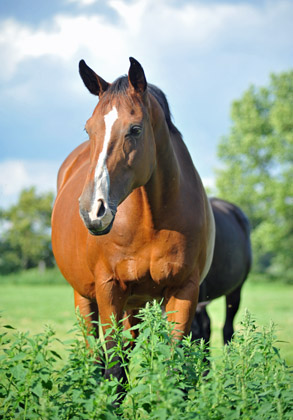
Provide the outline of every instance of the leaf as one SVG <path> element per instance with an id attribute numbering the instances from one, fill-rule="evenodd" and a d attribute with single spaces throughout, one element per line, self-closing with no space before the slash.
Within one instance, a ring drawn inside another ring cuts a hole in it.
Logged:
<path id="1" fill-rule="evenodd" d="M 156 419 L 157 418 L 161 420 L 165 420 L 168 419 L 168 415 L 167 410 L 166 408 L 160 408 L 152 412 L 152 418 Z"/>
<path id="2" fill-rule="evenodd" d="M 109 369 L 113 367 L 114 366 L 120 362 L 117 360 L 115 360 L 113 361 L 108 364 L 107 364 L 106 368 Z"/>
<path id="3" fill-rule="evenodd" d="M 19 364 L 19 365 L 14 366 L 11 370 L 12 375 L 18 380 L 24 380 L 27 374 L 28 370 L 23 367 L 23 366 Z"/>
<path id="4" fill-rule="evenodd" d="M 39 382 L 34 386 L 32 387 L 32 391 L 37 397 L 41 398 L 43 394 L 43 388 L 41 383 Z"/>
<path id="5" fill-rule="evenodd" d="M 85 408 L 89 413 L 93 411 L 93 399 L 90 398 L 89 400 L 88 398 L 84 405 Z"/>
<path id="6" fill-rule="evenodd" d="M 10 359 L 10 362 L 20 361 L 26 358 L 27 356 L 27 354 L 23 352 L 19 352 L 19 353 L 14 356 L 14 357 Z"/>
<path id="7" fill-rule="evenodd" d="M 165 358 L 169 358 L 170 356 L 171 351 L 170 346 L 160 343 L 157 347 L 158 352 L 164 356 Z"/>
<path id="8" fill-rule="evenodd" d="M 180 347 L 177 346 L 175 349 L 176 352 L 180 357 L 181 358 L 183 359 L 184 357 L 184 350 Z"/>
<path id="9" fill-rule="evenodd" d="M 61 359 L 62 361 L 62 358 L 56 351 L 52 350 L 49 351 L 57 358 Z"/>
<path id="10" fill-rule="evenodd" d="M 96 346 L 96 339 L 91 335 L 89 336 L 87 336 L 87 340 L 90 347 L 93 348 Z"/>
<path id="11" fill-rule="evenodd" d="M 42 384 L 43 388 L 47 389 L 48 390 L 52 390 L 53 386 L 53 383 L 51 379 L 50 379 L 46 381 L 42 380 Z"/>
<path id="12" fill-rule="evenodd" d="M 148 390 L 148 386 L 149 385 L 139 384 L 128 392 L 128 395 L 138 394 L 142 394 L 146 391 Z"/>
<path id="13" fill-rule="evenodd" d="M 4 325 L 3 328 L 10 329 L 16 330 L 15 329 L 17 328 L 12 327 L 14 326 L 8 325 Z"/>
<path id="14" fill-rule="evenodd" d="M 123 338 L 124 338 L 130 341 L 133 341 L 133 338 L 131 333 L 129 329 L 122 331 L 122 334 Z"/>
<path id="15" fill-rule="evenodd" d="M 78 390 L 74 389 L 76 390 L 73 390 L 72 395 L 72 402 L 78 403 L 80 401 L 80 397 L 82 393 L 82 391 Z"/>
<path id="16" fill-rule="evenodd" d="M 103 420 L 117 420 L 117 416 L 109 412 L 107 412 L 103 414 L 101 418 Z"/>
<path id="17" fill-rule="evenodd" d="M 72 384 L 67 384 L 67 383 L 65 384 L 61 383 L 60 390 L 63 394 L 66 394 L 69 389 L 71 388 Z"/>
<path id="18" fill-rule="evenodd" d="M 43 353 L 38 353 L 35 359 L 35 362 L 39 362 L 37 363 L 43 364 L 44 362 L 44 358 L 42 354 Z"/>

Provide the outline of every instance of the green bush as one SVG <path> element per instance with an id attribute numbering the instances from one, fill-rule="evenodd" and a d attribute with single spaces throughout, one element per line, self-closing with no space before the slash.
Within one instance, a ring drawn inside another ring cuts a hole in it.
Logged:
<path id="1" fill-rule="evenodd" d="M 139 337 L 133 340 L 129 331 L 123 331 L 122 325 L 114 322 L 102 339 L 97 340 L 90 334 L 85 342 L 86 329 L 84 321 L 80 317 L 76 329 L 76 339 L 63 343 L 67 356 L 63 361 L 54 349 L 57 338 L 49 327 L 44 333 L 31 337 L 26 333 L 13 332 L 10 326 L 4 326 L 0 335 L 0 419 L 119 419 L 214 419 L 291 419 L 293 406 L 292 372 L 281 358 L 275 345 L 274 326 L 260 331 L 248 312 L 244 318 L 241 329 L 235 336 L 229 347 L 225 347 L 220 357 L 210 359 L 208 368 L 206 360 L 206 350 L 202 342 L 192 343 L 190 337 L 185 338 L 180 345 L 172 339 L 171 326 L 161 312 L 160 305 L 155 302 L 140 311 Z M 118 397 L 118 383 L 116 379 L 104 380 L 102 373 L 102 361 L 109 367 L 116 363 L 117 355 L 125 366 L 128 383 L 123 385 L 125 396 L 120 405 L 114 404 Z M 116 338 L 116 347 L 104 354 L 105 341 L 110 334 Z M 133 341 L 134 347 L 129 345 L 129 341 Z"/>

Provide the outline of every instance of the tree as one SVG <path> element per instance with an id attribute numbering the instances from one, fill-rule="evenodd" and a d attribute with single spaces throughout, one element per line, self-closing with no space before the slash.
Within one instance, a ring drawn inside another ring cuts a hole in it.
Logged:
<path id="1" fill-rule="evenodd" d="M 293 280 L 292 256 L 293 246 L 293 70 L 277 75 L 271 75 L 270 82 L 267 87 L 257 88 L 253 86 L 248 89 L 240 99 L 233 102 L 231 112 L 232 124 L 229 134 L 221 139 L 218 149 L 218 155 L 223 164 L 223 168 L 217 171 L 217 188 L 221 196 L 241 206 L 248 216 L 252 227 L 252 239 L 254 251 L 255 269 L 281 275 Z"/>
<path id="2" fill-rule="evenodd" d="M 50 231 L 50 222 L 53 199 L 53 193 L 48 193 L 38 194 L 33 186 L 21 192 L 17 203 L 6 210 L 0 210 L 1 233 L 0 246 L 0 273 L 5 273 L 38 266 L 39 262 L 43 262 L 47 265 L 53 265 L 54 260 L 51 248 Z"/>

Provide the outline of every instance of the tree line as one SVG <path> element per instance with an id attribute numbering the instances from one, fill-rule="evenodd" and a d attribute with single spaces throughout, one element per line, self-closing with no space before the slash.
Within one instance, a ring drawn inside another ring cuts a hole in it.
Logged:
<path id="1" fill-rule="evenodd" d="M 44 266 L 51 267 L 55 264 L 51 246 L 50 231 L 50 225 L 51 213 L 54 196 L 53 192 L 41 193 L 37 193 L 35 186 L 21 191 L 17 203 L 6 209 L 0 209 L 0 274 L 6 274 L 12 272 L 23 270 L 39 266 Z"/>
<path id="2" fill-rule="evenodd" d="M 254 262 L 254 271 L 277 277 L 293 282 L 292 252 L 293 248 L 293 70 L 278 74 L 272 74 L 268 86 L 262 87 L 250 86 L 241 98 L 233 102 L 231 108 L 231 125 L 228 134 L 220 139 L 218 147 L 218 156 L 222 166 L 216 173 L 216 195 L 240 206 L 248 216 L 251 224 Z M 32 187 L 21 192 L 17 203 L 6 210 L 0 210 L 0 274 L 29 268 L 44 264 L 48 266 L 55 265 L 50 242 L 50 218 L 53 201 L 53 193 L 39 193 Z"/>
<path id="3" fill-rule="evenodd" d="M 246 91 L 240 99 L 233 102 L 231 109 L 231 117 L 232 123 L 229 134 L 221 139 L 218 148 L 218 156 L 223 165 L 222 169 L 217 172 L 217 188 L 219 196 L 238 204 L 246 213 L 251 223 L 254 263 L 254 270 L 281 278 L 293 281 L 292 253 L 293 249 L 293 71 L 271 75 L 268 86 L 259 88 L 252 86 Z"/>

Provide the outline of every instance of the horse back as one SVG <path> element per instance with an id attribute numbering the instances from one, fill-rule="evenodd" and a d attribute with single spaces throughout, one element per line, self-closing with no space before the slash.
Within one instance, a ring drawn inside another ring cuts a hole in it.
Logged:
<path id="1" fill-rule="evenodd" d="M 226 201 L 213 197 L 210 201 L 215 219 L 216 229 L 216 235 L 213 259 L 210 270 L 201 287 L 200 301 L 211 300 L 230 293 L 242 284 L 246 279 L 251 267 L 252 259 L 250 236 L 250 227 L 248 219 L 241 209 L 235 205 Z"/>

